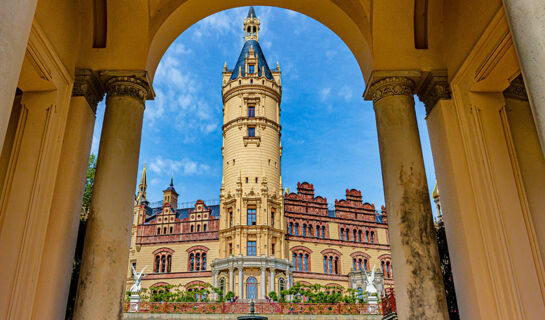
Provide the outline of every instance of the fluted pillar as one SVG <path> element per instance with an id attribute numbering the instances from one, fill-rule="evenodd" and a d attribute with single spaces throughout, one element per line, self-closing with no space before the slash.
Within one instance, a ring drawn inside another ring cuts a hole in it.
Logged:
<path id="1" fill-rule="evenodd" d="M 90 70 L 76 70 L 76 74 L 64 136 L 59 165 L 60 169 L 57 175 L 52 203 L 50 221 L 55 221 L 47 225 L 47 232 L 42 260 L 36 295 L 38 299 L 34 302 L 33 317 L 45 319 L 62 319 L 65 315 L 69 290 L 80 217 L 82 201 L 95 121 L 95 114 L 98 101 L 102 100 L 104 93 L 95 73 Z"/>
<path id="2" fill-rule="evenodd" d="M 261 268 L 260 282 L 261 282 L 259 297 L 259 299 L 265 299 L 266 293 L 266 269 L 263 265 Z"/>
<path id="3" fill-rule="evenodd" d="M 273 267 L 270 268 L 269 283 L 269 292 L 271 292 L 275 291 L 275 271 Z"/>
<path id="4" fill-rule="evenodd" d="M 243 297 L 243 284 L 244 280 L 243 267 L 239 267 L 238 270 L 238 293 L 239 299 L 242 299 Z"/>
<path id="5" fill-rule="evenodd" d="M 234 268 L 229 268 L 229 291 L 234 292 L 235 283 L 234 274 Z"/>
<path id="6" fill-rule="evenodd" d="M 75 309 L 75 319 L 80 320 L 120 319 L 122 314 L 122 305 L 130 239 L 130 230 L 140 145 L 143 113 L 145 107 L 144 100 L 154 97 L 145 72 L 104 71 L 99 75 L 107 92 L 106 108 L 100 143 L 94 187 L 87 227 Z"/>
<path id="7" fill-rule="evenodd" d="M 518 57 L 525 83 L 528 89 L 528 96 L 541 145 L 542 152 L 545 154 L 545 90 L 542 90 L 545 86 L 545 7 L 542 1 L 530 0 L 503 0 L 504 6 L 509 22 Z"/>
<path id="8" fill-rule="evenodd" d="M 373 100 L 377 126 L 384 189 L 388 215 L 389 235 L 393 261 L 398 313 L 399 319 L 448 319 L 444 287 L 440 270 L 440 264 L 429 196 L 414 106 L 413 92 L 414 84 L 411 79 L 404 77 L 389 77 L 378 81 L 371 85 L 366 92 L 366 98 Z"/>

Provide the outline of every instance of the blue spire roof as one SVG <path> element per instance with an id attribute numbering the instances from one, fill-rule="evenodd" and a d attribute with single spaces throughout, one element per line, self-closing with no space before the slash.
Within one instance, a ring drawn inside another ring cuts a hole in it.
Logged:
<path id="1" fill-rule="evenodd" d="M 252 46 L 254 51 L 258 59 L 258 75 L 262 77 L 262 66 L 265 70 L 265 77 L 268 79 L 273 80 L 273 77 L 261 48 L 258 41 L 254 40 L 249 40 L 245 42 L 245 43 L 240 54 L 231 76 L 230 79 L 232 80 L 237 78 L 239 73 L 239 66 L 241 70 L 242 76 L 245 76 L 245 58 L 249 51 Z"/>
<path id="2" fill-rule="evenodd" d="M 247 18 L 256 18 L 256 16 L 253 6 L 250 6 L 248 13 Z"/>

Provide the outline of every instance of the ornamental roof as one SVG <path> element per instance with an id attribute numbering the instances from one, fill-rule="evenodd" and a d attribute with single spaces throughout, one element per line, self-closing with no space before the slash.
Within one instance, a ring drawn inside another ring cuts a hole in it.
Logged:
<path id="1" fill-rule="evenodd" d="M 239 68 L 241 73 L 241 76 L 245 77 L 245 59 L 247 55 L 249 55 L 250 48 L 253 48 L 255 54 L 258 60 L 258 71 L 257 69 L 258 76 L 262 76 L 262 69 L 264 68 L 265 73 L 265 77 L 270 80 L 274 79 L 261 48 L 258 41 L 254 40 L 249 40 L 245 42 L 231 76 L 230 79 L 232 80 L 236 79 L 239 75 Z"/>

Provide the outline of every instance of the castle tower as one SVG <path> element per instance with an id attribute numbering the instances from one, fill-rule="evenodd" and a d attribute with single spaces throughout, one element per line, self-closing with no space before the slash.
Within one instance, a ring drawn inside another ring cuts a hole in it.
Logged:
<path id="1" fill-rule="evenodd" d="M 285 240 L 286 226 L 283 217 L 283 204 L 281 174 L 281 128 L 280 124 L 281 74 L 277 63 L 277 69 L 271 70 L 268 65 L 258 41 L 258 35 L 260 23 L 252 6 L 244 20 L 245 42 L 234 69 L 229 71 L 224 65 L 222 92 L 224 106 L 223 111 L 223 177 L 220 195 L 220 259 L 212 263 L 214 273 L 214 281 L 221 272 L 228 272 L 230 289 L 242 299 L 262 299 L 271 291 L 275 291 L 277 281 L 279 276 L 287 283 L 291 267 L 287 259 L 287 245 Z M 238 290 L 234 287 L 235 277 L 233 268 L 235 264 L 238 272 L 236 279 Z M 255 293 L 253 285 L 256 281 Z"/>

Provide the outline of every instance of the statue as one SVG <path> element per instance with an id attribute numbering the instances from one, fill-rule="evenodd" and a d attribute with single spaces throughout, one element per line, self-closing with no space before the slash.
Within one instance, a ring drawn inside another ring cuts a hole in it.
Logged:
<path id="1" fill-rule="evenodd" d="M 146 266 L 142 269 L 140 273 L 137 273 L 134 267 L 134 266 L 131 265 L 131 266 L 133 273 L 133 280 L 134 282 L 130 289 L 131 294 L 139 294 L 137 293 L 141 292 L 141 280 L 142 276 L 146 276 L 143 273 L 147 266 Z"/>
<path id="2" fill-rule="evenodd" d="M 367 280 L 366 289 L 366 293 L 371 294 L 376 294 L 378 291 L 374 284 L 375 276 L 375 265 L 373 265 L 371 276 L 369 276 L 366 272 L 365 275 Z"/>

